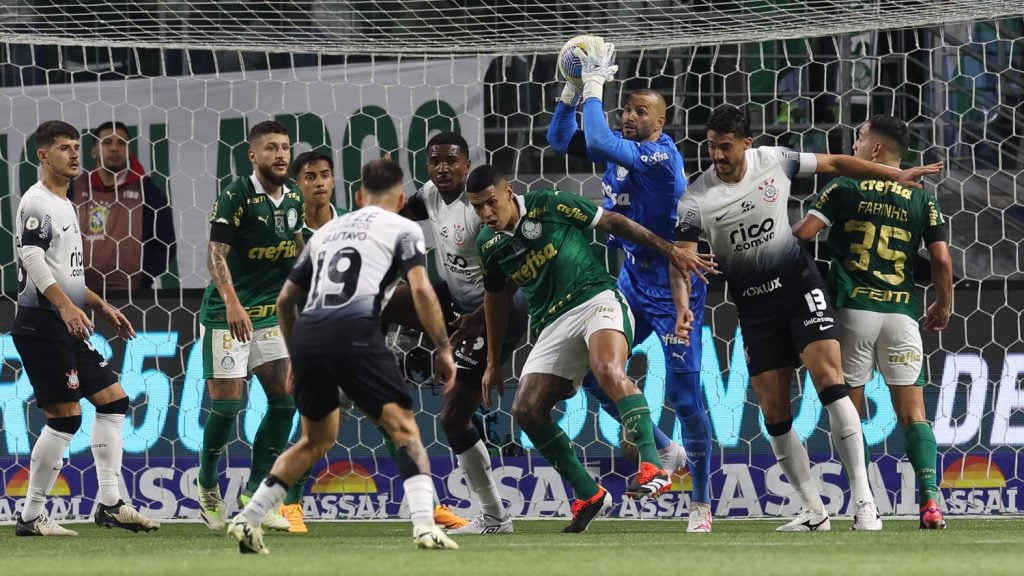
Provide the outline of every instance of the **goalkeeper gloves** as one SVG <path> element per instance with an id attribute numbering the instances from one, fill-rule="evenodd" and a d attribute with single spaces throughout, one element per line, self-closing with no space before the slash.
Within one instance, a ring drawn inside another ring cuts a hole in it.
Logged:
<path id="1" fill-rule="evenodd" d="M 580 103 L 583 86 L 582 81 L 577 79 L 567 79 L 566 83 L 563 88 L 561 95 L 558 99 L 563 103 L 574 108 Z"/>
<path id="2" fill-rule="evenodd" d="M 601 99 L 605 82 L 613 79 L 618 69 L 617 65 L 613 64 L 615 47 L 613 43 L 606 43 L 601 50 L 593 54 L 586 54 L 581 49 L 576 49 L 576 55 L 580 58 L 582 65 L 581 78 L 583 82 L 582 99 L 595 98 Z"/>

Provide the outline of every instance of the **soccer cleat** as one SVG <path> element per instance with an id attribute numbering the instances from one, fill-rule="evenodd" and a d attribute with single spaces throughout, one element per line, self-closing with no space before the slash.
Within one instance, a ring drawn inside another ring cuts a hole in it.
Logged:
<path id="1" fill-rule="evenodd" d="M 581 533 L 586 531 L 590 523 L 598 516 L 606 512 L 612 507 L 613 503 L 611 495 L 602 487 L 598 486 L 599 492 L 587 500 L 577 500 L 571 505 L 571 510 L 573 518 L 571 522 L 567 527 L 563 529 L 563 533 Z"/>
<path id="2" fill-rule="evenodd" d="M 282 504 L 279 508 L 279 514 L 286 519 L 290 524 L 288 531 L 290 533 L 308 533 L 308 528 L 304 521 L 304 513 L 301 504 L 296 504 L 288 505 Z"/>
<path id="3" fill-rule="evenodd" d="M 275 510 L 272 509 L 267 511 L 263 519 L 262 526 L 270 530 L 281 531 L 290 531 L 292 525 L 290 521 Z M 252 498 L 251 494 L 242 493 L 239 497 L 240 508 L 244 509 L 248 504 Z"/>
<path id="4" fill-rule="evenodd" d="M 820 513 L 814 512 L 803 507 L 796 517 L 788 523 L 776 528 L 776 531 L 783 532 L 827 531 L 830 531 L 831 527 L 830 519 L 827 510 Z"/>
<path id="5" fill-rule="evenodd" d="M 243 554 L 259 554 L 264 555 L 269 554 L 269 550 L 265 545 L 263 541 L 263 532 L 260 526 L 251 526 L 244 514 L 237 514 L 228 526 L 227 531 L 228 536 L 236 540 L 239 544 L 239 551 Z"/>
<path id="6" fill-rule="evenodd" d="M 435 524 L 439 525 L 448 530 L 452 530 L 464 527 L 471 522 L 455 514 L 448 505 L 436 504 L 433 512 Z"/>
<path id="7" fill-rule="evenodd" d="M 632 498 L 637 499 L 645 497 L 656 496 L 669 490 L 672 484 L 671 473 L 654 465 L 647 462 L 641 462 L 639 471 L 627 489 L 626 494 Z"/>
<path id="8" fill-rule="evenodd" d="M 922 507 L 920 511 L 920 520 L 919 529 L 935 529 L 939 530 L 947 528 L 943 515 L 934 499 L 929 499 Z"/>
<path id="9" fill-rule="evenodd" d="M 856 503 L 855 507 L 854 520 L 850 530 L 861 531 L 878 531 L 882 530 L 883 526 L 876 507 L 873 501 L 867 500 L 861 500 Z"/>
<path id="10" fill-rule="evenodd" d="M 711 533 L 713 519 L 710 504 L 704 504 L 692 503 L 690 509 L 687 530 L 688 533 Z"/>
<path id="11" fill-rule="evenodd" d="M 420 527 L 414 526 L 414 536 L 413 540 L 417 547 L 427 549 L 439 549 L 456 550 L 459 548 L 458 544 L 449 538 L 439 526 L 434 525 L 429 527 Z"/>
<path id="12" fill-rule="evenodd" d="M 680 471 L 687 466 L 687 451 L 680 445 L 673 441 L 667 447 L 658 450 L 659 455 L 662 462 L 662 468 L 670 472 Z"/>
<path id="13" fill-rule="evenodd" d="M 20 515 L 17 516 L 15 536 L 78 536 L 78 532 L 61 527 L 56 521 L 48 517 L 47 513 L 43 512 L 33 520 L 28 522 L 23 521 Z"/>
<path id="14" fill-rule="evenodd" d="M 460 528 L 454 529 L 448 531 L 448 535 L 456 535 L 471 534 L 475 535 L 484 534 L 508 534 L 513 533 L 513 524 L 510 514 L 503 519 L 494 517 L 487 514 L 480 514 L 466 525 Z"/>
<path id="15" fill-rule="evenodd" d="M 200 516 L 206 525 L 211 530 L 224 530 L 225 522 L 224 504 L 219 491 L 219 485 L 212 488 L 204 488 L 197 479 L 196 484 L 198 491 L 198 501 L 200 505 Z"/>
<path id="16" fill-rule="evenodd" d="M 145 532 L 154 531 L 160 528 L 160 523 L 148 518 L 140 513 L 131 505 L 119 500 L 116 504 L 109 506 L 97 503 L 96 509 L 93 515 L 94 522 L 99 526 L 109 528 L 121 528 L 135 532 L 143 531 Z"/>

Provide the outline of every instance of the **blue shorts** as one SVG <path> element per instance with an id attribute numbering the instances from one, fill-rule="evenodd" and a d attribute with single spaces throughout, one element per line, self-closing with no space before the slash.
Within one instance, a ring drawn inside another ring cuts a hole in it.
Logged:
<path id="1" fill-rule="evenodd" d="M 699 372 L 701 368 L 702 348 L 701 336 L 706 302 L 706 285 L 698 278 L 691 276 L 692 290 L 690 300 L 690 308 L 694 315 L 692 326 L 690 345 L 684 345 L 675 335 L 676 313 L 671 292 L 667 289 L 646 284 L 636 280 L 626 267 L 623 267 L 617 282 L 618 287 L 626 299 L 635 318 L 634 335 L 634 343 L 641 343 L 654 331 L 662 342 L 667 370 L 678 372 Z"/>

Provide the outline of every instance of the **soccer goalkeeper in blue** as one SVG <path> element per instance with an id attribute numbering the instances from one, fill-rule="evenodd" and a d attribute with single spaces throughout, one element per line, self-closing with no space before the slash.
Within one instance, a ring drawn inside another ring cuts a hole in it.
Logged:
<path id="1" fill-rule="evenodd" d="M 622 130 L 614 132 L 608 126 L 602 102 L 603 83 L 618 68 L 611 64 L 612 47 L 591 46 L 590 55 L 578 53 L 583 65 L 581 80 L 568 79 L 548 130 L 548 143 L 557 151 L 607 165 L 603 178 L 604 208 L 621 213 L 668 240 L 673 239 L 676 204 L 685 191 L 686 183 L 682 157 L 671 138 L 662 132 L 666 119 L 666 103 L 659 92 L 643 88 L 630 94 L 622 112 Z M 618 278 L 618 286 L 636 316 L 635 342 L 641 342 L 654 332 L 662 342 L 667 370 L 666 393 L 681 421 L 684 452 L 655 426 L 656 442 L 667 469 L 679 469 L 688 457 L 693 489 L 687 532 L 712 532 L 709 485 L 710 471 L 711 431 L 700 384 L 701 332 L 706 296 L 706 283 L 691 274 L 691 296 L 687 303 L 684 289 L 678 291 L 674 302 L 668 260 L 658 252 L 625 240 L 609 238 L 609 244 L 622 247 L 626 256 Z M 616 407 L 600 389 L 591 372 L 582 383 L 609 414 L 618 418 Z M 691 328 L 689 339 L 676 336 L 676 321 Z M 583 100 L 583 130 L 578 129 L 576 105 Z M 688 281 L 677 273 L 677 281 Z"/>

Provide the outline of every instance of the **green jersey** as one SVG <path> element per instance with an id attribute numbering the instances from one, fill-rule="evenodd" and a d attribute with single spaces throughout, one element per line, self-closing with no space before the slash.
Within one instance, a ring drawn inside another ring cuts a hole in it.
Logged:
<path id="1" fill-rule="evenodd" d="M 482 228 L 477 238 L 477 249 L 485 287 L 503 286 L 507 277 L 519 285 L 528 303 L 532 330 L 537 333 L 562 314 L 605 290 L 615 290 L 615 281 L 592 253 L 590 237 L 582 231 L 594 227 L 600 218 L 602 209 L 583 197 L 551 190 L 539 190 L 515 197 L 519 207 L 520 219 L 512 232 L 496 232 L 487 227 Z"/>
<path id="2" fill-rule="evenodd" d="M 304 243 L 308 243 L 313 234 L 317 231 L 311 228 L 305 223 L 302 225 L 301 232 Z M 340 207 L 334 207 L 335 212 L 336 216 L 340 216 L 348 213 L 348 210 Z"/>
<path id="3" fill-rule="evenodd" d="M 830 226 L 828 245 L 832 263 L 827 279 L 827 285 L 835 301 L 835 307 L 904 314 L 916 319 L 920 313 L 920 304 L 913 277 L 913 258 L 923 243 L 946 239 L 944 221 L 938 204 L 932 194 L 920 189 L 906 188 L 895 182 L 882 180 L 863 180 L 839 177 L 828 184 L 818 195 L 810 212 Z"/>
<path id="4" fill-rule="evenodd" d="M 211 223 L 226 224 L 234 228 L 234 240 L 226 258 L 238 298 L 250 315 L 254 329 L 277 325 L 276 299 L 298 255 L 298 248 L 295 237 L 303 226 L 303 200 L 299 191 L 291 184 L 286 185 L 285 190 L 278 202 L 269 197 L 253 175 L 233 181 L 221 192 L 216 199 L 210 218 Z M 226 310 L 223 300 L 212 281 L 205 291 L 200 312 L 200 322 L 205 326 L 213 328 L 228 328 Z"/>

